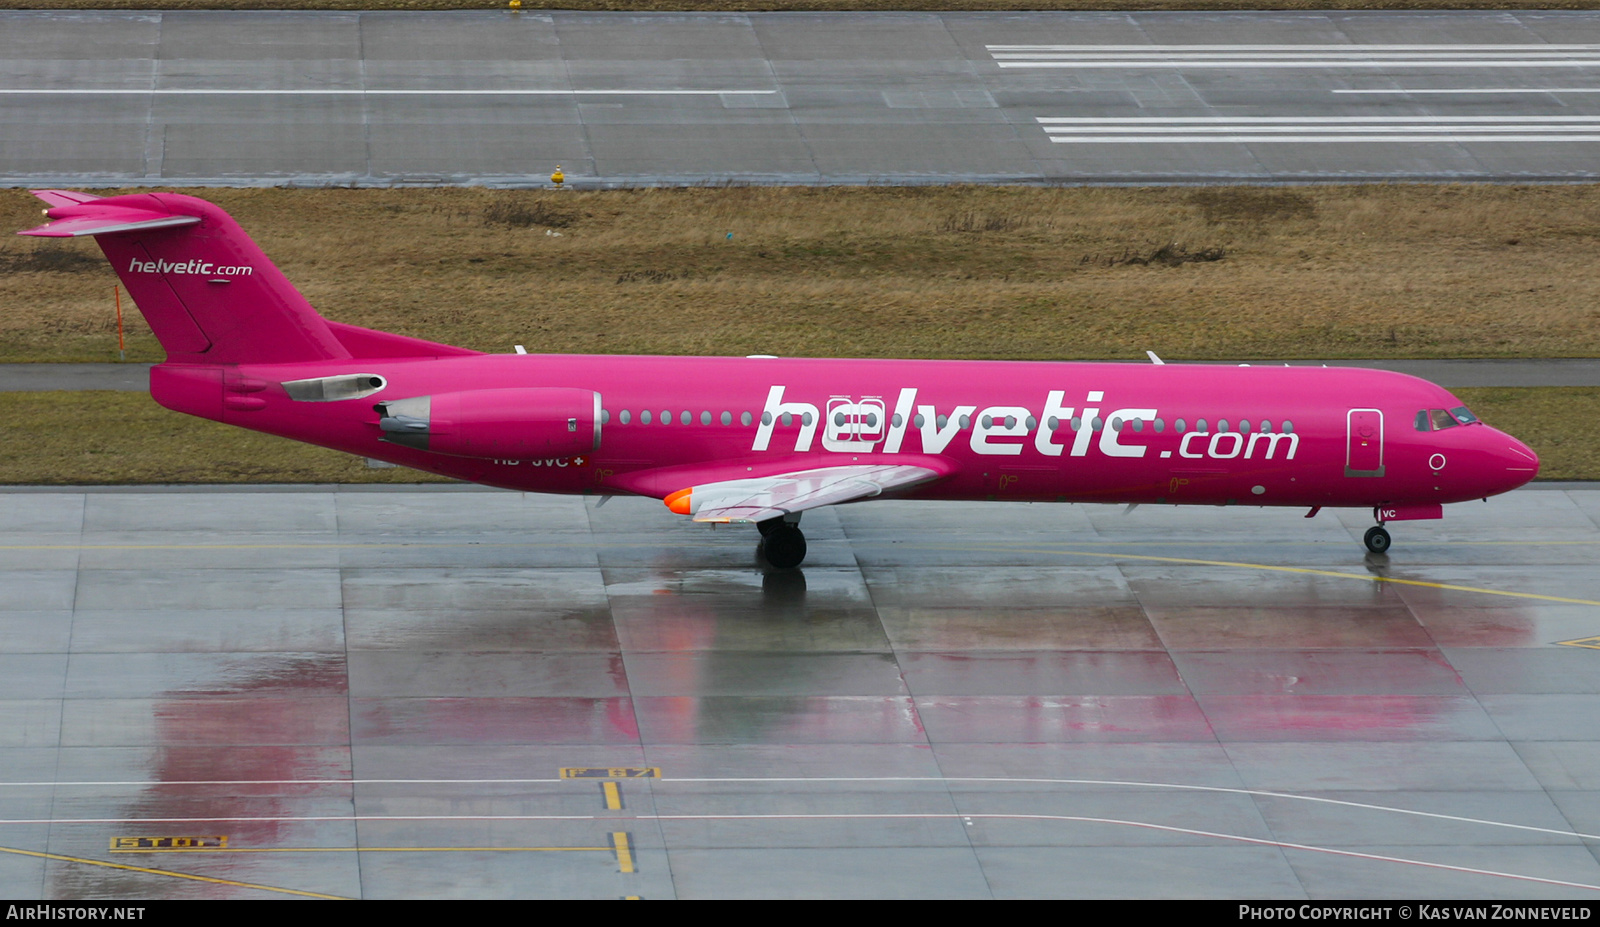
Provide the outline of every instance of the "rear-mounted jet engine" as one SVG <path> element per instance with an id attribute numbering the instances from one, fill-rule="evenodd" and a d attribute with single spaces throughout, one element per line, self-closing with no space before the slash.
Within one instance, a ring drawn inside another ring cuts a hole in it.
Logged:
<path id="1" fill-rule="evenodd" d="M 416 449 L 456 456 L 501 459 L 564 458 L 598 451 L 601 441 L 601 397 L 596 391 L 568 388 L 515 388 L 453 392 L 376 403 L 383 441 Z"/>

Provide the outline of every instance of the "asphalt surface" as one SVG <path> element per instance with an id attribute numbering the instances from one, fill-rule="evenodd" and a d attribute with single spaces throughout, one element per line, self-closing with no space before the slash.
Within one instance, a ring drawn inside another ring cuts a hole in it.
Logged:
<path id="1" fill-rule="evenodd" d="M 558 163 L 578 186 L 700 183 L 1155 182 L 1375 180 L 1584 180 L 1596 177 L 1595 142 L 1600 139 L 1600 12 L 837 13 L 697 14 L 480 12 L 0 12 L 0 185 L 543 183 Z"/>
<path id="2" fill-rule="evenodd" d="M 1370 360 L 1325 362 L 1332 366 L 1355 366 L 1399 371 L 1424 378 L 1448 388 L 1471 387 L 1600 386 L 1600 359 L 1533 359 L 1529 360 Z M 146 391 L 150 364 L 0 364 L 0 392 L 74 390 Z M 1324 363 L 1319 361 L 1293 361 L 1296 365 Z"/>
<path id="3" fill-rule="evenodd" d="M 810 558 L 802 571 L 771 573 L 754 559 L 755 532 L 693 525 L 648 499 L 589 500 L 452 488 L 121 490 L 0 491 L 0 897 L 57 899 L 330 896 L 380 898 L 1206 897 L 1264 899 L 1600 899 L 1600 572 L 1600 491 L 1544 488 L 1448 508 L 1443 521 L 1397 523 L 1389 556 L 1365 555 L 1366 512 L 1198 508 L 875 502 L 806 513 Z"/>

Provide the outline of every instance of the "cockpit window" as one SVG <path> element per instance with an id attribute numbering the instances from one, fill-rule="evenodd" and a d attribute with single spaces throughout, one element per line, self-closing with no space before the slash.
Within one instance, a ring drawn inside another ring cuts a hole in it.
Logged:
<path id="1" fill-rule="evenodd" d="M 1450 409 L 1450 413 L 1455 419 L 1463 424 L 1470 424 L 1478 421 L 1477 417 L 1472 414 L 1465 406 Z"/>
<path id="2" fill-rule="evenodd" d="M 1446 411 L 1441 409 L 1430 410 L 1430 416 L 1434 430 L 1440 430 L 1458 425 L 1460 423 Z"/>
<path id="3" fill-rule="evenodd" d="M 1430 417 L 1428 410 L 1420 410 L 1417 414 L 1415 420 L 1415 429 L 1420 432 L 1426 432 L 1431 431 Z"/>

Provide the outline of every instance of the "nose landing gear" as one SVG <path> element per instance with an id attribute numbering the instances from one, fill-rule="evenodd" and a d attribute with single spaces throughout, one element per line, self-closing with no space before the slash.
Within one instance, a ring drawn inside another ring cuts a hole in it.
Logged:
<path id="1" fill-rule="evenodd" d="M 757 547 L 757 554 L 763 557 L 772 566 L 778 569 L 791 569 L 799 566 L 804 560 L 807 550 L 806 541 L 798 525 L 799 515 L 795 514 L 756 523 L 762 538 Z"/>

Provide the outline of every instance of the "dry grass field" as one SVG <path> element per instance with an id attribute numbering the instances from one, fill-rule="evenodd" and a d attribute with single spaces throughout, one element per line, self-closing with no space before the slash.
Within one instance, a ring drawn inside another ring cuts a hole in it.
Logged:
<path id="1" fill-rule="evenodd" d="M 191 191 L 228 208 L 320 310 L 335 319 L 496 352 L 520 343 L 537 352 L 1024 358 L 1140 358 L 1148 348 L 1170 359 L 1587 356 L 1600 353 L 1600 186 L 1507 186 L 1373 185 L 1271 188 L 739 187 L 580 191 L 449 189 L 219 189 Z M 91 242 L 0 236 L 0 361 L 110 360 L 116 356 L 112 273 Z M 38 200 L 15 190 L 0 192 L 0 226 L 18 230 L 41 222 Z M 160 359 L 159 348 L 125 298 L 131 359 Z"/>
<path id="2" fill-rule="evenodd" d="M 85 391 L 45 393 L 0 393 L 0 421 L 6 422 L 6 440 L 0 443 L 0 485 L 74 485 L 111 484 L 441 482 L 444 478 L 406 469 L 367 469 L 359 458 L 164 410 L 143 393 Z M 1455 392 L 1485 420 L 1527 441 L 1542 456 L 1542 479 L 1600 479 L 1600 388 L 1544 389 L 1474 389 Z"/>

